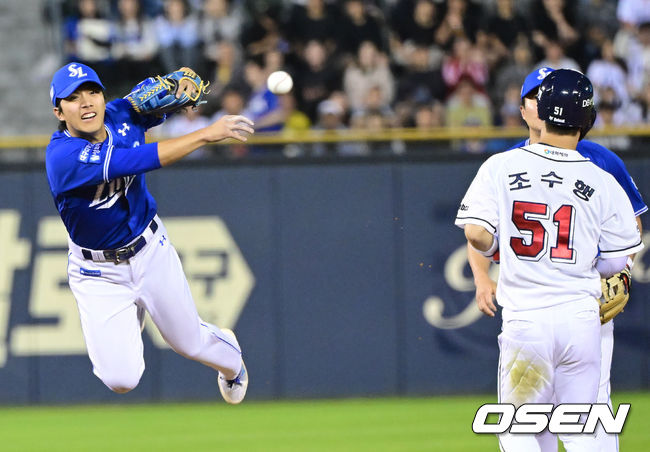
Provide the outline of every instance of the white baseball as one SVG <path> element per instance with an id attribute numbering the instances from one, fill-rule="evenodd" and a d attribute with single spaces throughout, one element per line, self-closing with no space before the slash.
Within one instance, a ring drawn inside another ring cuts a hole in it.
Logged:
<path id="1" fill-rule="evenodd" d="M 277 71 L 270 74 L 267 80 L 267 86 L 270 91 L 275 94 L 286 94 L 292 89 L 293 85 L 293 81 L 291 76 L 287 72 L 283 71 Z"/>

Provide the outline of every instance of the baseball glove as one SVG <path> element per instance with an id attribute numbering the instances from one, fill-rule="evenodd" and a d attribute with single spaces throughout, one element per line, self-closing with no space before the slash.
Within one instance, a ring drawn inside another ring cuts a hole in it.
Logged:
<path id="1" fill-rule="evenodd" d="M 162 76 L 150 77 L 141 82 L 125 97 L 131 104 L 136 112 L 140 114 L 161 116 L 187 106 L 194 107 L 206 102 L 201 99 L 207 91 L 209 83 L 205 84 L 195 72 L 188 68 L 182 68 L 169 74 Z M 181 94 L 177 97 L 182 81 L 189 81 L 189 88 L 183 90 Z"/>
<path id="2" fill-rule="evenodd" d="M 601 283 L 604 302 L 600 307 L 600 314 L 601 324 L 604 324 L 611 320 L 623 310 L 629 299 L 631 283 L 631 274 L 629 268 L 625 268 L 624 270 L 617 274 L 605 279 L 601 279 Z"/>

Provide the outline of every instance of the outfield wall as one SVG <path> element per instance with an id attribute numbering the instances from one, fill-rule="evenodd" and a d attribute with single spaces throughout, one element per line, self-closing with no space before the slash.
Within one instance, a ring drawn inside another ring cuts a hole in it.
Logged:
<path id="1" fill-rule="evenodd" d="M 147 175 L 162 218 L 183 261 L 200 314 L 208 321 L 237 329 L 251 377 L 249 397 L 256 399 L 495 392 L 500 320 L 483 317 L 474 306 L 472 278 L 467 263 L 463 233 L 452 224 L 458 203 L 481 162 L 477 160 L 450 161 L 323 163 L 211 166 L 178 166 Z M 101 401 L 206 400 L 219 397 L 213 371 L 170 352 L 150 323 L 144 331 L 146 369 L 139 386 L 127 395 L 112 394 L 92 373 L 79 324 L 75 303 L 66 282 L 66 235 L 52 203 L 43 168 L 0 171 L 0 403 L 13 404 Z M 648 388 L 650 368 L 650 257 L 641 256 L 634 270 L 633 299 L 616 323 L 616 344 L 612 377 L 613 390 Z M 650 199 L 650 159 L 630 159 L 627 164 L 646 200 Z"/>

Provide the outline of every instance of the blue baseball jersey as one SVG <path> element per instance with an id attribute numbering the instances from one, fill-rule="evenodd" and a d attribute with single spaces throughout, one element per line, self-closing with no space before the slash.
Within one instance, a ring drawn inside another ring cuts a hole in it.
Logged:
<path id="1" fill-rule="evenodd" d="M 623 189 L 626 193 L 637 217 L 648 210 L 647 206 L 644 202 L 641 195 L 632 178 L 628 172 L 623 161 L 615 153 L 603 146 L 594 142 L 586 140 L 579 140 L 577 147 L 577 151 L 584 157 L 590 160 L 599 167 L 612 175 Z M 529 144 L 528 139 L 519 143 L 512 148 L 513 149 L 525 146 Z"/>
<path id="2" fill-rule="evenodd" d="M 126 99 L 118 99 L 106 104 L 105 123 L 107 137 L 105 141 L 93 144 L 82 138 L 72 137 L 67 130 L 54 132 L 46 151 L 46 172 L 54 202 L 73 242 L 80 246 L 97 250 L 118 248 L 127 244 L 141 234 L 158 211 L 156 203 L 146 186 L 144 173 L 161 167 L 157 143 L 145 144 L 145 130 L 163 122 L 164 118 L 138 115 Z"/>

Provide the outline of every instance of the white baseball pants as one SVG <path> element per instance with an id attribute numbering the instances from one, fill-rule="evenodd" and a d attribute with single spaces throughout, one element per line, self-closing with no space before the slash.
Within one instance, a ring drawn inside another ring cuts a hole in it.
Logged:
<path id="1" fill-rule="evenodd" d="M 598 393 L 598 403 L 607 403 L 611 409 L 612 405 L 610 395 L 610 374 L 614 343 L 613 332 L 614 329 L 613 320 L 601 326 L 601 362 L 600 379 Z M 604 431 L 600 422 L 596 428 L 596 438 L 599 448 L 595 451 L 600 452 L 619 452 L 618 434 L 609 434 Z M 546 430 L 536 436 L 537 441 L 541 452 L 558 452 L 558 437 Z"/>
<path id="2" fill-rule="evenodd" d="M 147 311 L 167 343 L 179 354 L 202 363 L 223 373 L 226 378 L 235 378 L 241 370 L 241 350 L 239 344 L 223 334 L 218 328 L 202 321 L 199 317 L 179 258 L 160 219 L 156 215 L 155 220 L 159 227 L 155 233 L 148 227 L 142 235 L 148 242 L 134 257 L 117 265 L 112 262 L 100 262 L 84 259 L 80 247 L 69 240 L 69 259 L 68 270 L 69 284 L 78 304 L 82 328 L 89 356 L 93 366 L 93 372 L 112 390 L 119 393 L 127 392 L 136 387 L 145 368 L 141 333 L 142 309 Z"/>
<path id="3" fill-rule="evenodd" d="M 600 381 L 598 395 L 598 403 L 607 403 L 612 409 L 611 397 L 610 373 L 613 354 L 614 340 L 614 320 L 608 322 L 601 327 L 601 364 Z M 598 452 L 618 452 L 619 448 L 618 438 L 618 434 L 607 434 L 603 429 L 600 423 L 596 426 L 596 437 L 599 447 Z"/>
<path id="4" fill-rule="evenodd" d="M 514 312 L 504 309 L 502 332 L 498 338 L 500 350 L 499 371 L 499 402 L 519 406 L 524 403 L 597 403 L 600 372 L 600 325 L 598 303 L 594 298 L 541 309 Z M 541 447 L 535 435 L 504 434 L 498 436 L 502 452 L 540 451 Z M 575 435 L 559 435 L 567 452 L 596 451 L 595 435 Z"/>

